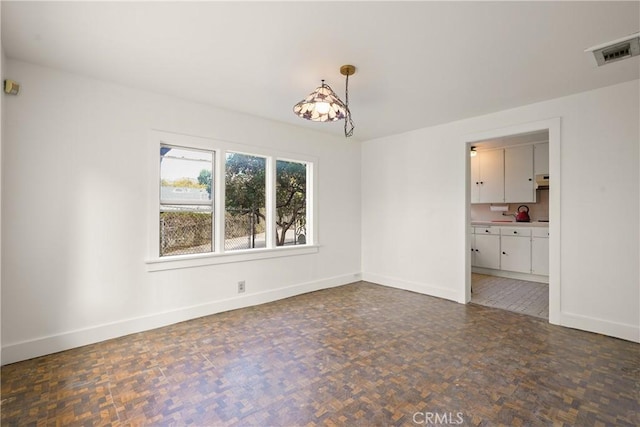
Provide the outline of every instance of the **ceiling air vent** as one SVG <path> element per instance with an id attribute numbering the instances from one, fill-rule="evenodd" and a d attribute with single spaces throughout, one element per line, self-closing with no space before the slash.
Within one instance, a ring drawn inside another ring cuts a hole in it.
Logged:
<path id="1" fill-rule="evenodd" d="M 595 46 L 584 51 L 593 53 L 597 65 L 600 66 L 635 56 L 640 54 L 640 32 L 638 32 L 622 38 L 606 43 Z"/>

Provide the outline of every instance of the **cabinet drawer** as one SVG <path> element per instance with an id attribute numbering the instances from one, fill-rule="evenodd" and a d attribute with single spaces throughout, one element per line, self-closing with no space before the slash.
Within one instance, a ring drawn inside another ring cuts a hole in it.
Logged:
<path id="1" fill-rule="evenodd" d="M 531 228 L 525 227 L 501 227 L 500 235 L 505 236 L 515 236 L 530 237 L 531 235 Z"/>
<path id="2" fill-rule="evenodd" d="M 535 237 L 541 237 L 545 238 L 549 237 L 549 229 L 545 227 L 543 228 L 533 228 L 532 231 L 532 236 Z"/>
<path id="3" fill-rule="evenodd" d="M 492 227 L 488 226 L 490 227 L 474 227 L 474 234 L 499 235 L 501 230 L 497 227 Z"/>

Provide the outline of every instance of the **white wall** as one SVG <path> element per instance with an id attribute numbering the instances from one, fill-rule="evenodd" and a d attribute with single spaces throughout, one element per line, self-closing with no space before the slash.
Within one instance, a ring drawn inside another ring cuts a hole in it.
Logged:
<path id="1" fill-rule="evenodd" d="M 2 65 L 22 85 L 19 97 L 4 97 L 2 155 L 2 360 L 3 364 L 227 309 L 244 306 L 356 280 L 361 270 L 367 280 L 460 301 L 464 300 L 466 257 L 466 135 L 560 116 L 562 121 L 561 150 L 561 324 L 638 341 L 639 299 L 640 175 L 638 81 L 368 142 L 362 144 L 290 126 L 6 59 Z M 147 153 L 150 128 L 266 147 L 318 157 L 319 176 L 319 254 L 147 273 Z M 237 297 L 236 281 L 247 280 L 247 294 Z M 610 221 L 612 211 L 620 214 L 620 221 Z M 362 232 L 353 226 L 362 220 Z"/>
<path id="2" fill-rule="evenodd" d="M 560 291 L 559 324 L 615 336 L 640 342 L 639 204 L 640 192 L 639 81 L 631 82 L 479 117 L 365 142 L 362 153 L 362 252 L 363 279 L 463 302 L 467 269 L 466 224 L 467 156 L 465 136 L 557 117 L 561 119 L 560 151 L 558 160 L 562 183 L 560 198 Z"/>
<path id="3" fill-rule="evenodd" d="M 21 95 L 6 99 L 2 207 L 3 242 L 2 259 L 2 363 L 11 362 L 215 312 L 267 301 L 360 279 L 360 228 L 352 226 L 360 219 L 360 143 L 316 132 L 91 79 L 8 59 L 6 63 L 9 75 L 21 83 Z M 317 157 L 318 178 L 319 252 L 314 254 L 167 271 L 146 272 L 147 245 L 148 139 L 151 128 L 265 147 Z M 237 280 L 246 280 L 247 292 L 239 298 L 236 287 Z"/>
<path id="4" fill-rule="evenodd" d="M 3 164 L 2 155 L 3 147 L 4 117 L 3 113 L 4 99 L 4 95 L 2 95 L 0 101 L 0 260 L 2 259 L 2 185 L 2 162 Z M 0 82 L 4 83 L 5 75 L 5 56 L 1 41 L 0 39 Z M 0 262 L 0 343 L 2 343 L 2 309 L 1 311 L 2 303 L 1 291 L 2 289 L 2 263 Z M 2 349 L 0 344 L 0 362 L 2 359 Z M 0 6 L 0 23 L 1 21 L 1 8 Z"/>

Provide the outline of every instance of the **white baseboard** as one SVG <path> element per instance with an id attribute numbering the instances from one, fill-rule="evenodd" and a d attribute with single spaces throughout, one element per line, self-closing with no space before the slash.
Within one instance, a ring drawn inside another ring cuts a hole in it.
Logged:
<path id="1" fill-rule="evenodd" d="M 415 292 L 431 296 L 433 296 L 458 302 L 460 301 L 459 296 L 459 292 L 453 290 L 417 282 L 408 281 L 391 277 L 368 273 L 363 273 L 362 280 L 382 285 Z"/>
<path id="2" fill-rule="evenodd" d="M 1 352 L 2 365 L 29 359 L 103 341 L 153 329 L 213 314 L 270 302 L 306 293 L 347 284 L 361 280 L 360 272 L 337 276 L 257 293 L 252 293 L 235 297 L 148 315 L 58 334 L 21 342 L 4 345 Z"/>
<path id="3" fill-rule="evenodd" d="M 632 325 L 614 322 L 607 320 L 571 313 L 560 312 L 560 325 L 566 327 L 597 333 L 629 341 L 640 343 L 640 327 L 637 325 Z"/>
<path id="4" fill-rule="evenodd" d="M 629 325 L 565 312 L 561 312 L 559 326 L 567 327 L 601 334 L 634 342 L 640 342 L 640 327 L 636 325 Z M 402 289 L 459 302 L 462 301 L 457 299 L 458 294 L 455 290 L 441 288 L 395 278 L 369 273 L 363 273 L 362 280 L 386 286 Z"/>
<path id="5" fill-rule="evenodd" d="M 217 313 L 270 302 L 306 293 L 352 283 L 360 280 L 446 299 L 458 302 L 458 292 L 452 290 L 370 273 L 352 273 L 257 293 L 250 294 L 207 303 L 96 326 L 16 343 L 8 344 L 2 347 L 2 365 L 74 348 L 153 329 Z M 567 327 L 601 334 L 640 343 L 640 327 L 571 313 L 561 312 L 559 325 Z"/>
<path id="6" fill-rule="evenodd" d="M 549 284 L 549 276 L 538 275 L 500 270 L 491 269 L 478 267 L 472 267 L 472 272 L 474 273 L 491 275 L 501 277 L 514 279 Z"/>

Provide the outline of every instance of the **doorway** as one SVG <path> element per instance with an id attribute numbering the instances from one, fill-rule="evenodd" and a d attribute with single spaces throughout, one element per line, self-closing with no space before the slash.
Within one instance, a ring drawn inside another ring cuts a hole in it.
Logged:
<path id="1" fill-rule="evenodd" d="M 546 319 L 551 323 L 559 324 L 560 307 L 559 258 L 560 249 L 559 198 L 560 178 L 559 174 L 560 132 L 560 119 L 552 119 L 471 135 L 465 139 L 465 155 L 467 159 L 467 213 L 466 217 L 467 239 L 467 276 L 465 294 L 466 301 L 519 312 Z M 498 200 L 494 194 L 495 188 L 485 190 L 486 198 L 479 197 L 474 178 L 478 172 L 478 163 L 473 161 L 471 151 L 496 151 L 486 159 L 498 159 L 498 166 L 503 168 L 500 172 L 509 176 L 509 165 L 505 165 L 505 151 L 509 164 L 515 165 L 515 153 L 528 152 L 531 156 L 533 145 L 546 144 L 545 183 L 542 176 L 535 177 L 534 171 L 543 174 L 541 168 L 531 170 L 530 179 L 534 180 L 534 195 L 514 196 L 513 189 L 499 189 L 507 194 Z M 515 223 L 515 217 L 519 211 L 529 211 L 531 223 Z M 517 262 L 514 247 L 522 248 Z M 541 250 L 546 250 L 546 255 L 541 258 Z M 512 232 L 522 238 L 515 239 Z M 544 265 L 540 266 L 540 260 L 544 258 Z"/>

